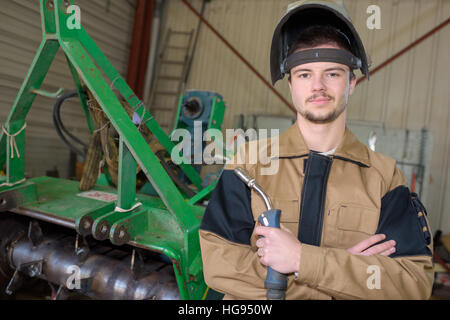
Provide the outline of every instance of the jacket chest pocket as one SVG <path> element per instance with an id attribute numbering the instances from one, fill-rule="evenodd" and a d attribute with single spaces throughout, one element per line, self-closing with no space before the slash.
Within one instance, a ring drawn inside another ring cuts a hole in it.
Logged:
<path id="1" fill-rule="evenodd" d="M 273 208 L 278 209 L 282 211 L 280 217 L 280 224 L 284 227 L 291 231 L 296 237 L 298 233 L 299 211 L 299 200 L 295 198 L 287 199 L 276 197 L 271 198 Z M 260 214 L 267 210 L 266 206 L 260 196 L 256 194 L 256 192 L 252 190 L 252 200 L 251 202 L 253 214 L 256 223 Z M 256 250 L 256 237 L 253 233 L 250 240 L 252 248 Z"/>
<path id="2" fill-rule="evenodd" d="M 280 224 L 289 230 L 297 237 L 298 232 L 299 214 L 299 203 L 298 199 L 286 199 L 274 198 L 272 200 L 274 209 L 281 209 Z"/>
<path id="3" fill-rule="evenodd" d="M 336 226 L 337 244 L 339 248 L 347 249 L 353 246 L 359 242 L 375 234 L 378 226 L 379 216 L 379 209 L 367 207 L 355 204 L 343 204 L 337 209 Z"/>
<path id="4" fill-rule="evenodd" d="M 298 232 L 299 212 L 299 200 L 293 197 L 291 198 L 288 197 L 284 198 L 274 196 L 271 199 L 273 208 L 281 210 L 280 222 L 283 226 L 292 231 L 295 236 Z M 261 198 L 252 190 L 252 208 L 255 221 L 257 221 L 259 215 L 263 212 L 267 210 Z"/>

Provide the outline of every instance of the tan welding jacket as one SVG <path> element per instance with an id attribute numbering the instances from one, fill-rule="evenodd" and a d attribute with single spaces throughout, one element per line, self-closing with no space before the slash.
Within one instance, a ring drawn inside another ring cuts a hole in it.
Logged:
<path id="1" fill-rule="evenodd" d="M 332 156 L 324 156 L 307 148 L 297 123 L 279 136 L 279 153 L 272 153 L 274 140 L 268 143 L 267 149 L 261 148 L 258 152 L 273 156 L 272 161 L 278 161 L 278 172 L 272 175 L 262 174 L 262 169 L 274 164 L 251 163 L 249 151 L 253 142 L 243 145 L 234 161 L 228 163 L 209 202 L 199 231 L 205 280 L 210 288 L 225 294 L 225 299 L 265 299 L 266 293 L 264 282 L 267 272 L 266 267 L 259 262 L 253 231 L 258 217 L 266 209 L 263 200 L 253 191 L 249 190 L 233 171 L 236 166 L 244 167 L 271 198 L 274 208 L 282 210 L 281 224 L 297 235 L 302 245 L 302 254 L 297 278 L 292 274 L 288 275 L 287 299 L 426 299 L 430 297 L 433 282 L 432 237 L 427 221 L 425 209 L 415 194 L 405 186 L 405 178 L 396 166 L 395 160 L 371 150 L 359 141 L 347 127 L 344 138 Z M 381 233 L 386 234 L 386 240 L 396 240 L 396 252 L 388 257 L 379 255 L 367 256 L 350 254 L 346 250 L 369 236 Z"/>

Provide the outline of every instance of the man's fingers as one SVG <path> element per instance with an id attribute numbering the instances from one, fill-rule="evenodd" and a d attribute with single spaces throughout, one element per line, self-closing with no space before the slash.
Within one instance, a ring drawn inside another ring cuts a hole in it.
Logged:
<path id="1" fill-rule="evenodd" d="M 264 249 L 263 248 L 259 248 L 257 252 L 258 256 L 261 257 L 264 255 Z"/>
<path id="2" fill-rule="evenodd" d="M 254 231 L 254 234 L 258 236 L 267 236 L 271 233 L 273 228 L 269 227 L 259 226 L 257 226 Z"/>
<path id="3" fill-rule="evenodd" d="M 393 240 L 392 240 L 373 246 L 366 250 L 361 253 L 363 255 L 369 256 L 377 254 L 380 254 L 385 253 L 382 255 L 388 255 L 392 253 L 392 248 L 395 248 L 396 242 Z"/>
<path id="4" fill-rule="evenodd" d="M 361 252 L 367 249 L 377 243 L 384 240 L 387 237 L 383 234 L 376 234 L 360 242 L 357 246 L 360 245 Z"/>
<path id="5" fill-rule="evenodd" d="M 259 248 L 263 247 L 264 245 L 264 238 L 262 238 L 258 239 L 255 243 L 255 245 Z"/>
<path id="6" fill-rule="evenodd" d="M 387 237 L 383 234 L 376 234 L 360 242 L 354 246 L 348 249 L 348 251 L 354 254 L 359 254 L 361 253 L 376 243 L 377 243 L 385 239 Z"/>
<path id="7" fill-rule="evenodd" d="M 393 248 L 391 248 L 387 250 L 380 253 L 380 255 L 388 256 L 394 253 L 395 253 L 396 250 L 394 246 Z"/>

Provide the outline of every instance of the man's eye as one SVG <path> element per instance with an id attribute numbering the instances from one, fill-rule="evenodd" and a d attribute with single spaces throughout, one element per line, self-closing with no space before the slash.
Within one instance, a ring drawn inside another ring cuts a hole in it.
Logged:
<path id="1" fill-rule="evenodd" d="M 341 76 L 337 73 L 329 73 L 328 76 L 332 78 L 338 77 Z"/>
<path id="2" fill-rule="evenodd" d="M 309 74 L 305 73 L 301 73 L 303 74 L 299 74 L 298 77 L 301 78 L 305 79 L 309 78 Z"/>

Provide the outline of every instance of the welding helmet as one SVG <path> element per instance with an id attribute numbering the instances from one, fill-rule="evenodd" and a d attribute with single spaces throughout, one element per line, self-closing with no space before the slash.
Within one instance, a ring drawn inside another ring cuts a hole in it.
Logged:
<path id="1" fill-rule="evenodd" d="M 369 77 L 369 66 L 368 57 L 366 53 L 362 42 L 355 28 L 352 23 L 348 13 L 342 2 L 301 0 L 290 4 L 285 15 L 281 19 L 275 29 L 272 40 L 270 56 L 270 66 L 272 85 L 284 77 L 284 75 L 289 73 L 291 68 L 304 63 L 324 61 L 342 63 L 348 65 L 351 70 L 360 69 L 363 74 Z M 351 53 L 346 50 L 338 49 L 321 49 L 303 50 L 287 56 L 290 48 L 304 30 L 313 25 L 326 26 L 330 26 L 337 30 L 347 41 L 351 49 Z"/>

